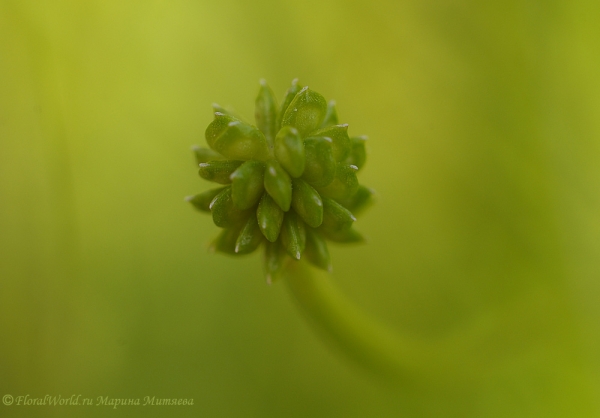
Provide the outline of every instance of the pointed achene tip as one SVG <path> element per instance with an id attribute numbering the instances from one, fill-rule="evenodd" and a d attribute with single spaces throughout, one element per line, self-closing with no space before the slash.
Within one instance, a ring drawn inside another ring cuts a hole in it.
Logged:
<path id="1" fill-rule="evenodd" d="M 214 199 L 210 202 L 209 207 L 209 208 L 211 211 L 213 207 L 216 199 Z"/>
<path id="2" fill-rule="evenodd" d="M 202 148 L 198 145 L 192 145 L 191 148 L 192 151 L 196 151 Z"/>
<path id="3" fill-rule="evenodd" d="M 301 253 L 300 251 L 296 251 L 295 255 L 293 256 L 298 260 L 302 259 L 301 258 Z"/>
<path id="4" fill-rule="evenodd" d="M 266 79 L 262 78 L 259 80 L 259 84 L 264 87 L 268 86 L 267 85 L 267 83 Z"/>
<path id="5" fill-rule="evenodd" d="M 370 138 L 366 135 L 361 135 L 356 137 L 355 138 L 359 140 L 367 141 Z"/>
<path id="6" fill-rule="evenodd" d="M 295 86 L 296 85 L 298 84 L 299 80 L 299 78 L 294 78 L 291 83 L 291 84 Z"/>
<path id="7" fill-rule="evenodd" d="M 184 201 L 186 202 L 190 202 L 194 197 L 193 195 L 189 195 L 189 196 L 184 197 Z"/>
<path id="8" fill-rule="evenodd" d="M 358 171 L 358 167 L 355 165 L 349 165 L 350 168 L 355 171 Z"/>

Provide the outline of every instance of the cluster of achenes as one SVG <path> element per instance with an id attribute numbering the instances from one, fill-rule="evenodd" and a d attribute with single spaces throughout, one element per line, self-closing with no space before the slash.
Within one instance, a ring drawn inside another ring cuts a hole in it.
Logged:
<path id="1" fill-rule="evenodd" d="M 193 147 L 201 178 L 225 185 L 187 198 L 198 210 L 211 213 L 215 224 L 224 229 L 211 245 L 212 250 L 235 255 L 251 253 L 264 244 L 265 270 L 269 282 L 280 273 L 288 257 L 298 260 L 304 257 L 315 266 L 330 271 L 331 265 L 326 240 L 343 243 L 363 241 L 362 237 L 352 226 L 356 214 L 371 202 L 374 191 L 359 184 L 355 173 L 365 164 L 365 137 L 348 137 L 347 124 L 339 124 L 333 102 L 327 103 L 320 94 L 300 85 L 294 80 L 280 107 L 271 89 L 262 80 L 255 110 L 256 127 L 244 122 L 241 118 L 217 105 L 213 105 L 215 118 L 206 130 L 205 135 L 209 148 Z"/>

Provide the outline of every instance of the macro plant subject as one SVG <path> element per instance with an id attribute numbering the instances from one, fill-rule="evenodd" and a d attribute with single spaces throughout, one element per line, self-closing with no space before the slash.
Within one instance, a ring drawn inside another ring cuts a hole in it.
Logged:
<path id="1" fill-rule="evenodd" d="M 202 179 L 218 183 L 219 187 L 185 198 L 199 211 L 212 214 L 214 224 L 223 229 L 210 245 L 211 250 L 236 256 L 251 253 L 262 248 L 266 278 L 269 284 L 282 276 L 296 302 L 312 324 L 338 346 L 344 354 L 376 373 L 397 379 L 406 373 L 405 361 L 413 356 L 405 351 L 405 344 L 392 332 L 364 314 L 340 294 L 330 280 L 332 266 L 327 243 L 361 243 L 364 237 L 353 227 L 355 217 L 373 202 L 374 191 L 358 183 L 357 174 L 366 162 L 365 136 L 348 136 L 348 125 L 339 123 L 334 101 L 327 103 L 323 96 L 293 80 L 280 105 L 265 81 L 261 81 L 255 109 L 255 127 L 233 112 L 214 104 L 214 119 L 206 129 L 205 136 L 209 148 L 194 145 L 193 149 Z"/>
<path id="2" fill-rule="evenodd" d="M 261 81 L 255 109 L 255 127 L 233 112 L 214 104 L 214 119 L 206 129 L 205 135 L 208 147 L 193 147 L 201 178 L 219 184 L 216 188 L 185 198 L 198 210 L 212 215 L 213 223 L 223 229 L 209 246 L 212 251 L 238 256 L 262 249 L 267 283 L 282 278 L 300 308 L 314 327 L 347 356 L 376 374 L 392 381 L 412 385 L 417 381 L 440 381 L 440 376 L 464 377 L 469 380 L 468 368 L 456 368 L 451 358 L 457 347 L 432 346 L 396 333 L 364 313 L 342 295 L 332 282 L 330 274 L 332 267 L 327 243 L 359 243 L 364 241 L 363 237 L 353 226 L 356 216 L 373 202 L 374 191 L 358 183 L 357 174 L 366 162 L 365 136 L 348 136 L 348 125 L 339 123 L 334 101 L 327 103 L 322 95 L 293 81 L 280 105 L 266 82 Z"/>
<path id="3" fill-rule="evenodd" d="M 262 248 L 264 256 L 264 269 L 268 283 L 278 278 L 290 260 L 305 260 L 320 269 L 331 271 L 332 265 L 328 249 L 328 242 L 343 243 L 363 242 L 363 237 L 353 226 L 355 216 L 371 203 L 374 191 L 358 183 L 357 172 L 366 164 L 365 136 L 348 136 L 348 124 L 339 124 L 334 101 L 327 103 L 322 95 L 293 81 L 280 105 L 270 87 L 262 79 L 255 109 L 255 125 L 248 124 L 240 116 L 214 104 L 214 119 L 206 129 L 205 136 L 209 148 L 193 147 L 201 178 L 220 185 L 205 192 L 186 198 L 199 211 L 210 213 L 214 222 L 222 231 L 211 244 L 211 250 L 233 255 L 245 255 Z"/>

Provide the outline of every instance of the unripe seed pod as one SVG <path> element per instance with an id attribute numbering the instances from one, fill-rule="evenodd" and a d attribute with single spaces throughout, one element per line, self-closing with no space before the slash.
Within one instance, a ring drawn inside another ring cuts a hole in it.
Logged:
<path id="1" fill-rule="evenodd" d="M 217 103 L 212 103 L 212 108 L 214 113 L 229 114 L 228 110 L 223 107 Z M 233 116 L 235 115 L 231 115 L 229 116 Z"/>
<path id="2" fill-rule="evenodd" d="M 240 161 L 226 160 L 224 161 L 212 161 L 199 164 L 199 175 L 206 180 L 207 180 L 222 184 L 228 184 L 232 182 L 230 177 L 235 170 L 244 162 Z"/>
<path id="3" fill-rule="evenodd" d="M 223 160 L 226 158 L 221 155 L 215 151 L 211 149 L 197 146 L 192 147 L 197 164 L 205 163 L 211 161 Z"/>
<path id="4" fill-rule="evenodd" d="M 336 104 L 334 100 L 330 100 L 328 104 L 325 116 L 320 128 L 328 127 L 329 126 L 338 124 L 338 117 L 337 112 L 335 106 Z"/>
<path id="5" fill-rule="evenodd" d="M 343 199 L 352 197 L 356 192 L 359 185 L 356 175 L 357 168 L 354 166 L 350 166 L 340 163 L 337 167 L 334 179 L 327 187 L 316 188 L 322 196 L 334 199 Z"/>
<path id="6" fill-rule="evenodd" d="M 359 184 L 357 191 L 352 197 L 345 199 L 336 199 L 340 204 L 346 208 L 356 216 L 361 213 L 373 203 L 375 194 L 374 190 L 364 186 Z"/>
<path id="7" fill-rule="evenodd" d="M 264 134 L 269 145 L 272 146 L 275 136 L 277 133 L 277 126 L 278 106 L 273 92 L 267 84 L 265 80 L 260 80 L 261 87 L 255 102 L 255 118 L 257 126 Z"/>
<path id="8" fill-rule="evenodd" d="M 231 194 L 231 187 L 227 187 L 213 199 L 210 205 L 210 208 L 215 225 L 224 228 L 228 228 L 238 226 L 247 219 L 251 212 L 249 211 L 243 211 L 235 207 Z"/>
<path id="9" fill-rule="evenodd" d="M 212 103 L 213 112 L 218 113 L 220 113 L 224 115 L 230 116 L 234 119 L 236 119 L 242 122 L 246 123 L 246 121 L 232 109 L 224 107 L 217 103 Z"/>
<path id="10" fill-rule="evenodd" d="M 227 187 L 220 187 L 222 188 L 211 189 L 196 195 L 186 197 L 185 200 L 191 203 L 197 210 L 205 212 L 210 212 L 210 205 L 213 199 Z"/>
<path id="11" fill-rule="evenodd" d="M 345 163 L 349 165 L 354 165 L 360 170 L 364 165 L 366 161 L 366 149 L 365 145 L 367 138 L 366 136 L 359 136 L 357 137 L 352 137 L 350 143 L 350 152 L 346 158 Z"/>
<path id="12" fill-rule="evenodd" d="M 323 226 L 317 229 L 325 238 L 331 241 L 338 243 L 347 243 L 351 244 L 364 242 L 365 238 L 357 231 L 352 227 L 336 231 L 329 230 Z"/>
<path id="13" fill-rule="evenodd" d="M 292 188 L 291 179 L 287 172 L 284 170 L 278 162 L 274 160 L 269 160 L 266 165 L 266 169 L 264 173 L 264 185 L 266 190 L 285 213 L 289 210 L 292 196 Z"/>
<path id="14" fill-rule="evenodd" d="M 265 161 L 270 158 L 269 149 L 264 134 L 256 128 L 240 121 L 232 121 L 214 142 L 212 148 L 229 159 L 242 160 L 256 160 Z"/>
<path id="15" fill-rule="evenodd" d="M 236 255 L 235 249 L 238 236 L 239 236 L 239 228 L 226 228 L 221 231 L 217 237 L 213 240 L 209 246 L 209 251 L 214 252 L 219 252 L 232 255 Z"/>
<path id="16" fill-rule="evenodd" d="M 314 228 L 320 226 L 323 220 L 323 203 L 321 197 L 318 192 L 307 183 L 300 179 L 294 179 L 292 182 L 293 187 L 292 196 L 292 201 L 291 206 L 304 221 L 308 225 Z"/>
<path id="17" fill-rule="evenodd" d="M 280 130 L 282 126 L 282 119 L 290 104 L 293 100 L 297 94 L 303 88 L 298 83 L 298 79 L 294 79 L 291 86 L 286 93 L 286 95 L 282 103 L 279 113 L 277 127 Z"/>
<path id="18" fill-rule="evenodd" d="M 255 216 L 250 216 L 241 231 L 237 239 L 235 249 L 236 254 L 247 254 L 252 252 L 257 249 L 264 239 L 258 225 L 257 220 Z"/>
<path id="19" fill-rule="evenodd" d="M 230 177 L 232 181 L 232 195 L 233 201 L 237 208 L 242 210 L 249 209 L 257 204 L 264 192 L 264 173 L 265 167 L 264 163 L 257 161 L 246 161 L 233 172 Z"/>
<path id="20" fill-rule="evenodd" d="M 317 267 L 327 271 L 331 272 L 332 268 L 330 258 L 326 241 L 323 238 L 318 231 L 312 228 L 306 228 L 306 246 L 304 254 L 308 261 Z"/>
<path id="21" fill-rule="evenodd" d="M 271 197 L 268 193 L 264 193 L 257 210 L 257 219 L 259 227 L 264 236 L 271 242 L 275 242 L 279 236 L 284 217 L 284 213 L 276 202 Z"/>
<path id="22" fill-rule="evenodd" d="M 244 122 L 244 119 L 231 109 L 223 107 L 216 103 L 213 103 L 212 106 L 214 113 L 221 113 L 221 114 L 229 116 L 233 118 L 241 121 Z"/>
<path id="23" fill-rule="evenodd" d="M 327 110 L 327 104 L 324 98 L 318 93 L 304 87 L 294 98 L 285 112 L 282 122 L 282 126 L 290 125 L 295 127 L 303 138 L 310 133 L 319 127 L 323 121 Z"/>
<path id="24" fill-rule="evenodd" d="M 345 159 L 350 152 L 350 139 L 347 132 L 348 128 L 348 124 L 335 125 L 320 129 L 310 134 L 313 136 L 322 136 L 330 138 L 332 141 L 332 150 L 335 161 L 341 161 Z"/>
<path id="25" fill-rule="evenodd" d="M 199 167 L 199 175 L 205 179 L 229 186 L 214 189 L 186 198 L 198 211 L 211 212 L 214 223 L 224 229 L 210 246 L 210 250 L 235 255 L 251 253 L 264 244 L 264 267 L 268 283 L 278 278 L 286 267 L 290 256 L 298 261 L 304 255 L 307 260 L 319 268 L 331 271 L 331 262 L 326 240 L 342 243 L 364 242 L 363 236 L 351 227 L 355 219 L 353 213 L 361 211 L 373 201 L 373 191 L 358 184 L 356 173 L 365 163 L 365 137 L 348 137 L 348 125 L 339 125 L 334 101 L 327 103 L 321 95 L 301 86 L 294 80 L 279 109 L 271 90 L 263 80 L 255 104 L 256 128 L 231 111 L 214 104 L 215 118 L 204 132 L 209 148 L 193 147 L 194 155 Z"/>
<path id="26" fill-rule="evenodd" d="M 323 204 L 324 210 L 322 227 L 326 230 L 331 231 L 338 231 L 348 229 L 356 219 L 352 214 L 352 213 L 338 203 L 331 199 L 323 197 Z"/>
<path id="27" fill-rule="evenodd" d="M 305 248 L 306 242 L 306 228 L 302 220 L 294 211 L 291 211 L 287 213 L 286 212 L 282 226 L 280 240 L 289 255 L 295 259 L 299 260 Z"/>
<path id="28" fill-rule="evenodd" d="M 306 163 L 302 178 L 315 187 L 324 187 L 331 183 L 335 177 L 336 163 L 332 151 L 332 143 L 331 139 L 324 137 L 310 137 L 305 139 L 305 143 Z"/>
<path id="29" fill-rule="evenodd" d="M 205 136 L 207 143 L 210 147 L 214 149 L 214 144 L 218 137 L 226 130 L 230 123 L 235 121 L 239 121 L 239 119 L 225 113 L 219 112 L 214 112 L 215 119 L 208 126 L 205 132 Z"/>
<path id="30" fill-rule="evenodd" d="M 295 128 L 291 126 L 286 126 L 280 130 L 275 139 L 274 148 L 274 154 L 278 161 L 291 177 L 300 177 L 304 171 L 306 159 L 305 155 L 304 142 Z"/>

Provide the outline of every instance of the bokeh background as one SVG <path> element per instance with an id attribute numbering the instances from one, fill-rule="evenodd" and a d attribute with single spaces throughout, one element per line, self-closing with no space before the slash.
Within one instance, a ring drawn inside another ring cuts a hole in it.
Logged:
<path id="1" fill-rule="evenodd" d="M 133 398 L 194 398 L 193 407 L 21 407 L 0 405 L 1 417 L 145 416 L 250 417 L 600 417 L 600 7 L 597 1 L 341 1 L 131 0 L 48 1 L 0 0 L 0 394 Z M 198 178 L 189 146 L 204 143 L 203 131 L 212 118 L 211 102 L 229 105 L 251 118 L 259 78 L 266 78 L 280 99 L 294 77 L 330 99 L 336 99 L 341 122 L 350 124 L 350 134 L 369 134 L 370 155 L 360 181 L 378 190 L 378 203 L 355 224 L 370 239 L 367 246 L 332 249 L 335 283 L 349 298 L 402 334 L 444 347 L 447 341 L 486 361 L 471 382 L 404 390 L 386 384 L 351 362 L 311 330 L 281 283 L 266 287 L 258 255 L 236 259 L 207 253 L 207 242 L 218 232 L 208 216 L 197 214 L 182 198 L 212 186 Z"/>

